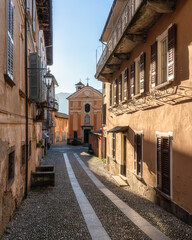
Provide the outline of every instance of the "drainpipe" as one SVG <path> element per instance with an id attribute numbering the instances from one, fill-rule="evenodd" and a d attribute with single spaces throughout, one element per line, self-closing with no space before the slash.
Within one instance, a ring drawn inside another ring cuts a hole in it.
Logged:
<path id="1" fill-rule="evenodd" d="M 27 16 L 27 0 L 25 0 L 25 33 L 25 106 L 26 124 L 26 129 L 25 127 L 26 135 L 26 164 L 25 181 L 25 197 L 27 197 L 28 189 L 28 68 L 27 62 L 28 56 L 27 35 L 27 23 L 28 25 Z"/>

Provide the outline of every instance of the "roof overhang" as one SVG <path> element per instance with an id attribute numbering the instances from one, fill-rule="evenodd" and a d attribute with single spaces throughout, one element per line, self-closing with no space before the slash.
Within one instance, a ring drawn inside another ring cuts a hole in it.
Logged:
<path id="1" fill-rule="evenodd" d="M 106 132 L 110 133 L 114 133 L 125 132 L 128 130 L 129 126 L 117 126 L 113 128 Z"/>
<path id="2" fill-rule="evenodd" d="M 45 43 L 47 59 L 47 65 L 52 65 L 53 63 L 53 34 L 52 15 L 52 0 L 36 0 L 36 4 L 37 12 L 40 28 L 44 33 Z"/>

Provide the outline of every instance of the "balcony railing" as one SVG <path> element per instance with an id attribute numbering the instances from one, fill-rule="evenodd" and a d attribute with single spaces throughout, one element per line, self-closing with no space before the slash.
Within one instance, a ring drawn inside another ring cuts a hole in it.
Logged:
<path id="1" fill-rule="evenodd" d="M 54 111 L 58 111 L 59 109 L 59 104 L 58 104 L 56 99 L 52 99 L 50 102 L 49 107 Z"/>
<path id="2" fill-rule="evenodd" d="M 116 46 L 125 30 L 133 17 L 139 6 L 143 0 L 129 0 L 124 9 L 112 32 L 110 36 L 107 44 L 104 49 L 100 58 L 97 64 L 97 73 L 99 73 L 108 58 L 109 57 Z"/>

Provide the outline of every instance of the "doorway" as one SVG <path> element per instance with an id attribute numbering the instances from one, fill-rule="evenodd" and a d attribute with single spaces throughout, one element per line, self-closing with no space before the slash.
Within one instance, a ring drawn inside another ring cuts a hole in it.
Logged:
<path id="1" fill-rule="evenodd" d="M 88 143 L 89 141 L 89 132 L 92 130 L 88 129 L 84 129 L 84 143 Z"/>

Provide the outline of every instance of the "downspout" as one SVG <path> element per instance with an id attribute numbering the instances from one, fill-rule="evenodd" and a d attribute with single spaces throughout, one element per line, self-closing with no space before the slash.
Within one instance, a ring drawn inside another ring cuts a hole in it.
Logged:
<path id="1" fill-rule="evenodd" d="M 27 35 L 27 23 L 28 25 L 27 16 L 27 0 L 25 0 L 25 13 L 24 11 L 25 17 L 25 106 L 26 124 L 26 129 L 25 127 L 26 135 L 26 163 L 25 180 L 25 197 L 27 197 L 28 189 L 28 67 L 27 62 L 28 56 Z"/>

